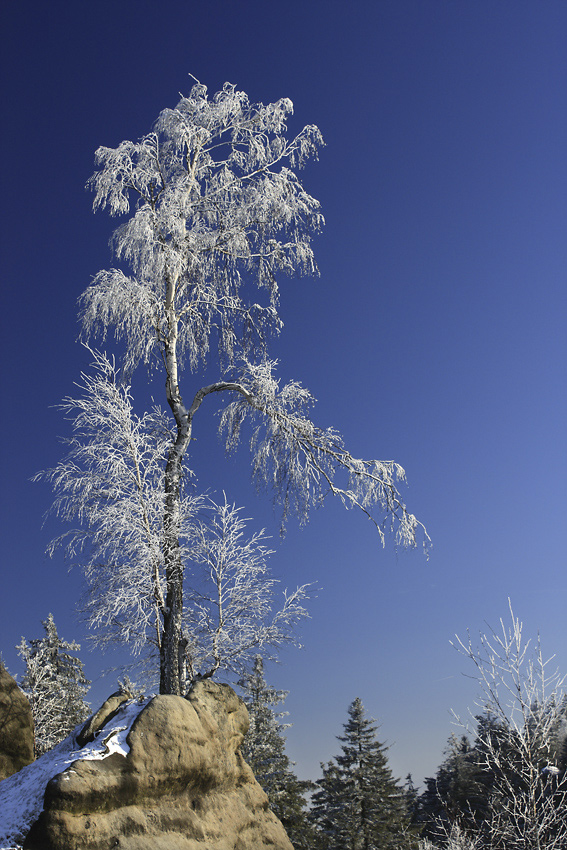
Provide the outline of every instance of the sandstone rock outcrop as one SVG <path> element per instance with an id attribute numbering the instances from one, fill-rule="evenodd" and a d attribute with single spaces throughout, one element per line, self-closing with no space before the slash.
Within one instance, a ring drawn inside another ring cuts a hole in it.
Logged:
<path id="1" fill-rule="evenodd" d="M 78 746 L 82 748 L 88 743 L 94 740 L 95 736 L 104 726 L 109 721 L 117 714 L 121 706 L 131 698 L 130 694 L 119 691 L 110 696 L 96 713 L 89 718 L 77 736 L 76 740 Z"/>
<path id="2" fill-rule="evenodd" d="M 34 726 L 31 708 L 28 700 L 15 681 L 0 661 L 0 780 L 7 778 L 34 760 Z"/>
<path id="3" fill-rule="evenodd" d="M 113 847 L 130 850 L 294 850 L 281 824 L 269 809 L 267 798 L 240 754 L 239 748 L 248 726 L 247 709 L 229 686 L 201 680 L 188 697 L 156 696 L 139 714 L 126 738 L 130 749 L 126 756 L 116 752 L 101 761 L 77 761 L 49 782 L 46 789 L 43 813 L 32 827 L 24 845 L 26 850 L 106 850 Z"/>

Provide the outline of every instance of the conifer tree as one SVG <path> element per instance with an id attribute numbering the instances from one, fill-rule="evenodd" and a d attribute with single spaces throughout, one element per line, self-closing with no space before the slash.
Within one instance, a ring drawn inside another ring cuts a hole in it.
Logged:
<path id="1" fill-rule="evenodd" d="M 291 725 L 280 722 L 286 713 L 276 711 L 275 707 L 283 703 L 287 696 L 287 692 L 277 690 L 266 683 L 262 657 L 257 655 L 251 672 L 244 676 L 239 683 L 249 715 L 250 726 L 241 748 L 243 756 L 252 769 L 257 780 L 267 795 L 273 812 L 279 818 L 296 850 L 313 847 L 313 830 L 307 819 L 305 811 L 306 803 L 304 795 L 312 787 L 312 783 L 300 781 L 292 770 L 293 764 L 286 755 L 284 730 Z"/>
<path id="2" fill-rule="evenodd" d="M 407 773 L 403 786 L 404 790 L 408 815 L 412 824 L 419 822 L 419 808 L 420 810 L 419 792 L 417 787 L 414 783 L 413 778 L 411 773 Z"/>
<path id="3" fill-rule="evenodd" d="M 486 815 L 490 778 L 479 764 L 478 754 L 466 735 L 457 736 L 452 733 L 444 753 L 445 757 L 433 777 L 425 778 L 425 791 L 419 796 L 416 819 L 422 826 L 422 835 L 434 839 L 439 840 L 449 834 L 453 825 L 471 828 L 478 825 Z"/>
<path id="4" fill-rule="evenodd" d="M 17 650 L 27 666 L 21 682 L 21 687 L 31 704 L 35 727 L 35 753 L 37 757 L 48 751 L 67 736 L 74 728 L 88 717 L 90 709 L 83 699 L 91 684 L 84 675 L 83 664 L 75 654 L 81 649 L 79 643 L 66 641 L 59 637 L 53 615 L 49 614 L 46 620 L 41 622 L 45 632 L 44 637 L 27 641 L 23 636 Z"/>
<path id="5" fill-rule="evenodd" d="M 376 740 L 376 723 L 367 717 L 361 700 L 357 697 L 348 708 L 349 719 L 344 727 L 344 735 L 337 738 L 342 744 L 342 753 L 323 766 L 323 777 L 318 782 L 319 789 L 313 796 L 312 817 L 324 837 L 322 846 L 327 850 L 399 850 L 414 846 L 409 830 L 409 820 L 406 794 L 394 779 L 388 764 L 385 745 Z"/>

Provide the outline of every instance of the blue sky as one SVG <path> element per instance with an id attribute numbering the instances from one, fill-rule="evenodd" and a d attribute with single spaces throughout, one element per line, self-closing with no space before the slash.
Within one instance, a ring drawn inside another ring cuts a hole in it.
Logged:
<path id="1" fill-rule="evenodd" d="M 375 530 L 363 518 L 329 503 L 302 530 L 292 524 L 281 543 L 272 507 L 249 484 L 245 452 L 227 461 L 217 441 L 213 403 L 195 425 L 202 483 L 245 506 L 247 515 L 276 535 L 272 569 L 286 586 L 313 580 L 320 587 L 302 634 L 304 650 L 288 650 L 269 679 L 290 692 L 288 750 L 301 776 L 317 778 L 319 762 L 335 755 L 348 704 L 358 695 L 378 721 L 397 776 L 412 772 L 417 782 L 434 773 L 451 730 L 450 708 L 465 713 L 477 694 L 466 664 L 448 644 L 454 633 L 476 632 L 506 616 L 508 596 L 528 635 L 540 634 L 545 652 L 567 673 L 565 518 L 567 469 L 566 363 L 567 7 L 564 2 L 400 0 L 249 2 L 52 2 L 2 3 L 2 391 L 2 540 L 0 650 L 11 671 L 21 670 L 14 645 L 41 632 L 40 622 L 51 610 L 63 636 L 81 641 L 94 703 L 103 700 L 115 682 L 97 678 L 109 660 L 87 652 L 87 635 L 73 608 L 82 582 L 61 558 L 47 560 L 43 550 L 59 529 L 53 519 L 41 526 L 51 498 L 47 485 L 29 483 L 34 472 L 57 463 L 68 426 L 54 407 L 70 391 L 89 358 L 77 343 L 76 300 L 95 273 L 111 264 L 107 242 L 115 222 L 93 212 L 84 185 L 94 168 L 94 149 L 144 135 L 160 111 L 191 87 L 190 72 L 215 91 L 228 79 L 259 102 L 289 96 L 296 104 L 292 130 L 315 122 L 327 141 L 319 160 L 303 173 L 304 185 L 322 204 L 327 226 L 314 245 L 321 277 L 282 281 L 283 336 L 272 347 L 283 377 L 301 380 L 317 398 L 316 422 L 339 429 L 354 456 L 397 460 L 407 470 L 406 504 L 427 526 L 435 546 L 430 557 L 381 547 Z M 187 378 L 187 393 L 200 382 Z"/>

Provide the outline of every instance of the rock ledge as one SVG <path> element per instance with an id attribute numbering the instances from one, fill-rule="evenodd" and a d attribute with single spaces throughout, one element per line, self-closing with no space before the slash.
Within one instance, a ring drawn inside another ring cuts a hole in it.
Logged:
<path id="1" fill-rule="evenodd" d="M 6 670 L 4 666 L 0 661 L 0 780 L 7 778 L 20 770 L 34 760 L 34 725 L 30 703 L 13 678 Z"/>

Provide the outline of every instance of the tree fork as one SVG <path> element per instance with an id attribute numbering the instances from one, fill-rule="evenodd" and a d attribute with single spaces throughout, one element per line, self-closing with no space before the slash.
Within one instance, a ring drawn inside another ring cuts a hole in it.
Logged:
<path id="1" fill-rule="evenodd" d="M 160 648 L 160 693 L 180 695 L 185 681 L 184 665 L 185 661 L 185 647 L 182 629 L 183 605 L 183 566 L 180 555 L 177 518 L 180 507 L 180 494 L 183 459 L 191 438 L 193 416 L 207 395 L 227 390 L 240 392 L 251 403 L 252 398 L 241 385 L 231 382 L 219 382 L 202 388 L 196 393 L 189 411 L 185 409 L 177 383 L 168 377 L 167 386 L 168 402 L 177 423 L 177 437 L 169 453 L 165 474 L 164 554 L 166 577 L 166 596 L 163 620 L 163 637 Z M 172 366 L 171 373 L 176 374 L 175 354 L 166 359 Z"/>

